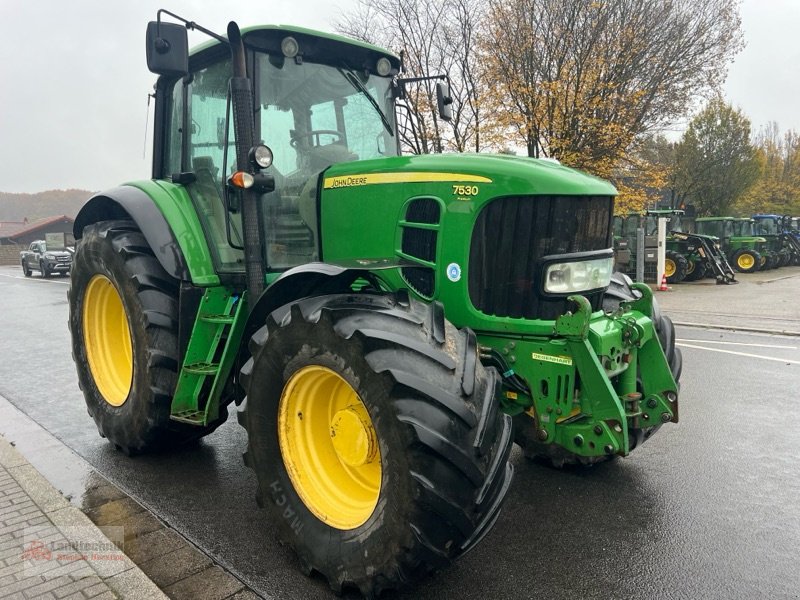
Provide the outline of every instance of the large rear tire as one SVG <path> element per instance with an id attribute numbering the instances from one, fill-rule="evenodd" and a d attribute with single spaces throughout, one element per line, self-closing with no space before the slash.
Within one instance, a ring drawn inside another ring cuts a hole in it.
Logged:
<path id="1" fill-rule="evenodd" d="M 749 273 L 756 272 L 760 267 L 762 262 L 760 253 L 750 249 L 744 248 L 735 252 L 732 257 L 732 262 L 734 267 L 738 272 L 745 273 Z"/>
<path id="2" fill-rule="evenodd" d="M 441 304 L 423 304 L 404 295 L 348 294 L 305 299 L 275 311 L 250 341 L 251 356 L 240 377 L 248 395 L 238 418 L 249 434 L 245 462 L 258 476 L 258 503 L 268 509 L 281 537 L 295 549 L 305 572 L 319 571 L 335 591 L 355 586 L 367 597 L 408 586 L 429 571 L 441 567 L 473 547 L 493 526 L 511 481 L 512 469 L 507 460 L 512 444 L 511 419 L 500 412 L 497 397 L 498 375 L 478 361 L 476 338 L 470 330 L 458 330 L 445 320 Z"/>
<path id="3" fill-rule="evenodd" d="M 667 282 L 672 284 L 682 282 L 686 277 L 688 262 L 684 256 L 673 251 L 667 251 L 665 258 L 665 274 Z"/>
<path id="4" fill-rule="evenodd" d="M 206 435 L 223 422 L 224 418 L 205 428 L 170 421 L 170 406 L 178 375 L 178 282 L 164 271 L 135 223 L 121 220 L 100 222 L 86 227 L 76 250 L 71 270 L 71 285 L 68 293 L 73 356 L 89 413 L 95 421 L 98 431 L 119 449 L 129 455 L 171 447 Z"/>

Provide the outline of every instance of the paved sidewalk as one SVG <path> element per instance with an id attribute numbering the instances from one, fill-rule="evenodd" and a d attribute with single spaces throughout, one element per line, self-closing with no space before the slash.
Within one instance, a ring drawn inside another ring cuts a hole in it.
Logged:
<path id="1" fill-rule="evenodd" d="M 123 553 L 124 527 L 108 528 L 103 532 L 77 508 L 73 506 L 4 438 L 0 435 L 0 598 L 7 600 L 57 599 L 61 600 L 112 599 L 160 600 L 167 598 L 146 575 Z"/>
<path id="2" fill-rule="evenodd" d="M 798 305 L 798 293 L 800 289 L 800 266 L 747 274 L 737 273 L 736 278 L 739 283 L 735 285 L 716 285 L 712 279 L 671 285 L 669 291 L 654 293 L 661 307 L 676 324 L 800 336 L 800 309 Z"/>

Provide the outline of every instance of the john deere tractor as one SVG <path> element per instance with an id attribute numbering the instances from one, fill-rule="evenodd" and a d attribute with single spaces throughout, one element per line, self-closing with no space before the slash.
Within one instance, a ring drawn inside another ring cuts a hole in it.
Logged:
<path id="1" fill-rule="evenodd" d="M 733 268 L 740 272 L 747 273 L 754 272 L 762 268 L 769 268 L 773 261 L 765 238 L 754 235 L 753 230 L 754 223 L 752 219 L 728 217 L 702 217 L 695 220 L 695 229 L 696 233 L 718 238 L 721 250 L 725 254 Z"/>
<path id="2" fill-rule="evenodd" d="M 649 288 L 612 274 L 611 225 L 615 190 L 610 184 L 551 162 L 491 155 L 400 156 L 394 102 L 406 92 L 399 57 L 372 45 L 300 28 L 263 26 L 240 31 L 234 22 L 223 37 L 173 15 L 182 25 L 160 20 L 147 26 L 147 65 L 156 75 L 153 171 L 151 180 L 130 182 L 93 196 L 77 215 L 69 304 L 74 356 L 86 403 L 101 435 L 128 455 L 166 449 L 208 435 L 225 420 L 232 402 L 248 437 L 244 461 L 256 473 L 258 502 L 270 513 L 276 534 L 296 551 L 305 572 L 319 571 L 335 590 L 356 586 L 367 596 L 408 585 L 466 552 L 485 536 L 497 519 L 513 475 L 508 457 L 514 438 L 534 457 L 557 464 L 587 464 L 628 455 L 664 424 L 677 421 L 681 359 L 670 320 L 659 312 Z M 214 41 L 188 54 L 187 27 L 207 32 Z M 440 117 L 450 116 L 448 85 L 437 84 Z"/>

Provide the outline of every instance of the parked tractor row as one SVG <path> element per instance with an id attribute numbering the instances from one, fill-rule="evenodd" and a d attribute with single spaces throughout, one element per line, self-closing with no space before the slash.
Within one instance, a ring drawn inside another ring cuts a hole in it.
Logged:
<path id="1" fill-rule="evenodd" d="M 659 218 L 668 218 L 664 271 L 665 280 L 671 284 L 712 277 L 719 283 L 735 283 L 735 272 L 749 273 L 792 265 L 800 265 L 800 236 L 796 217 L 760 214 L 749 217 L 687 217 L 682 210 L 652 210 L 642 214 L 616 215 L 614 225 L 616 269 L 631 275 L 635 274 L 638 246 L 636 237 L 638 228 L 644 228 L 645 278 L 654 279 L 657 257 L 657 231 Z"/>

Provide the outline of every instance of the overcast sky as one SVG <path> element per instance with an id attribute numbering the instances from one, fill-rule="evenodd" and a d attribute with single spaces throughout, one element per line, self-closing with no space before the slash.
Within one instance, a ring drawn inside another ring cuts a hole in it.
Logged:
<path id="1" fill-rule="evenodd" d="M 150 178 L 150 152 L 144 157 L 147 95 L 155 79 L 145 66 L 144 39 L 146 22 L 154 19 L 158 8 L 165 8 L 223 34 L 229 20 L 236 20 L 241 26 L 266 23 L 285 23 L 331 31 L 342 12 L 354 9 L 357 0 L 274 0 L 267 2 L 231 0 L 0 0 L 0 137 L 0 192 L 33 192 L 59 188 L 105 189 L 130 180 Z M 744 0 L 741 13 L 747 46 L 731 67 L 725 88 L 726 98 L 749 115 L 755 128 L 774 120 L 783 129 L 800 129 L 800 78 L 797 73 L 800 62 L 800 0 Z M 190 33 L 190 46 L 203 41 L 202 34 Z"/>

